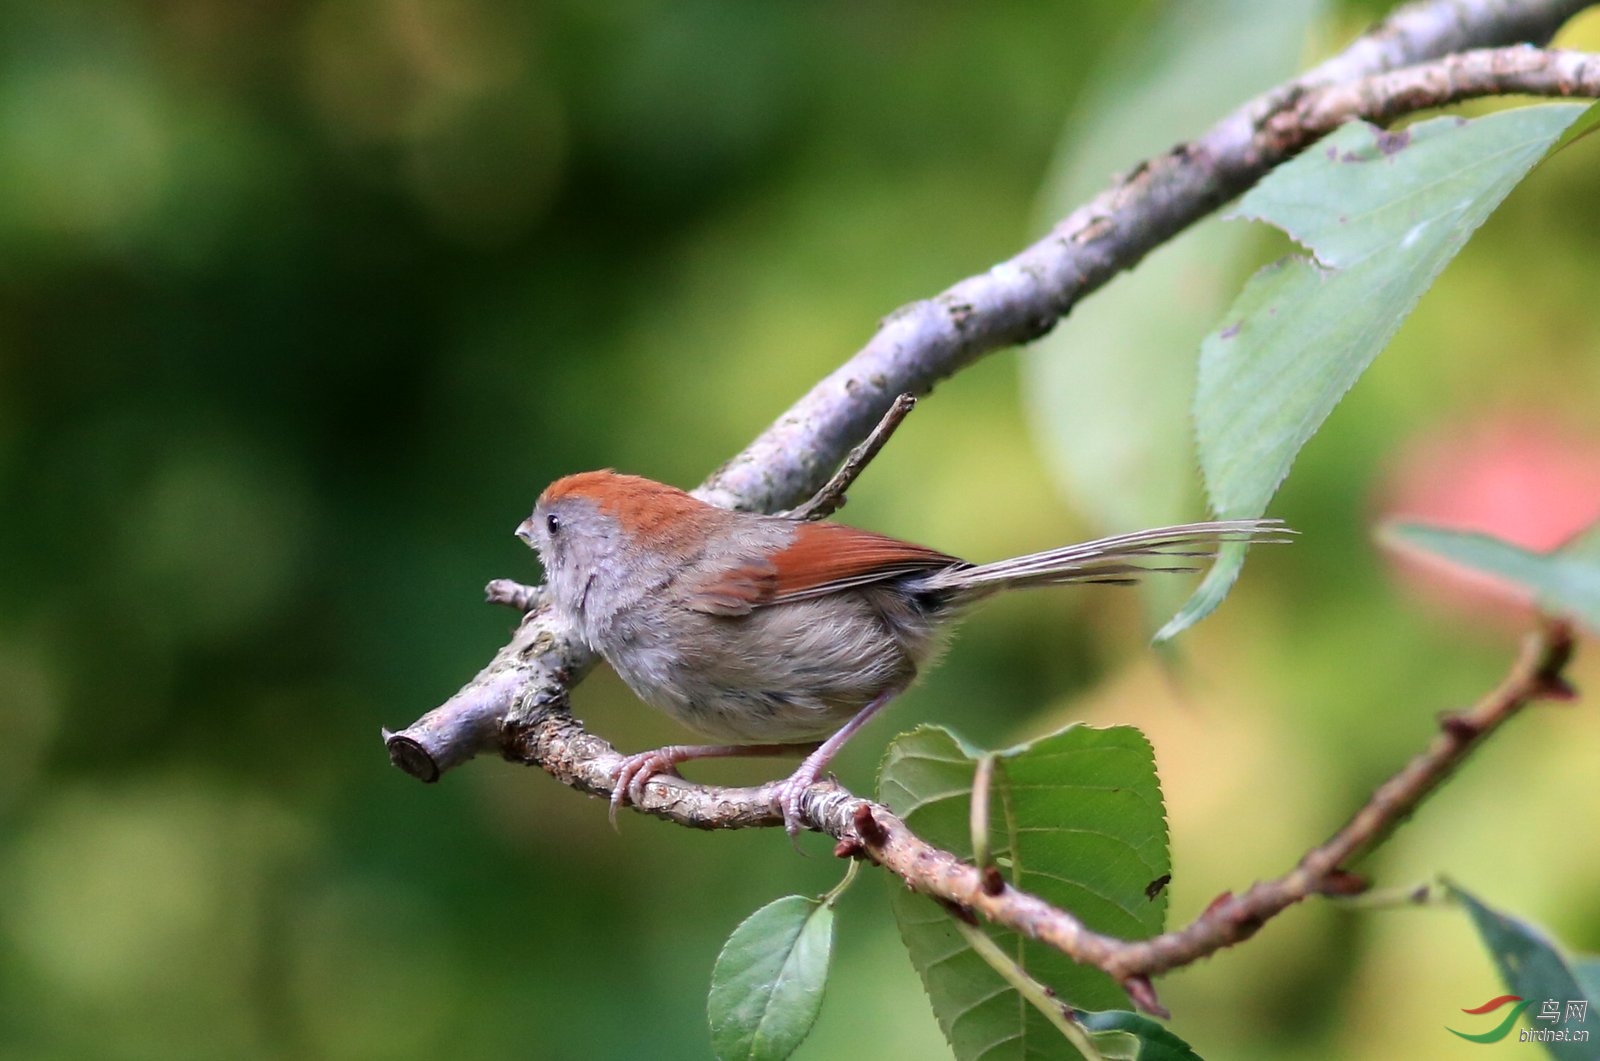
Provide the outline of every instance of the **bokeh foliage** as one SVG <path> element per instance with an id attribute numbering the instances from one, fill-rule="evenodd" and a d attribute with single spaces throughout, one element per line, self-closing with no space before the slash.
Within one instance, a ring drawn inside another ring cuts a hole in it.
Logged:
<path id="1" fill-rule="evenodd" d="M 794 859 L 781 834 L 707 836 L 631 818 L 613 835 L 600 804 L 491 760 L 423 788 L 389 768 L 377 735 L 440 702 L 488 658 L 511 621 L 477 602 L 486 579 L 537 574 L 511 530 L 549 478 L 608 464 L 686 484 L 697 480 L 866 338 L 878 316 L 1010 254 L 1031 232 L 1034 198 L 1096 58 L 1146 24 L 1141 4 L 738 4 L 340 0 L 274 2 L 12 0 L 0 6 L 0 825 L 0 1058 L 706 1057 L 705 990 L 721 940 L 774 895 L 825 890 L 838 876 L 831 858 Z M 1174 920 L 1292 859 L 1425 737 L 1434 713 L 1486 688 L 1509 650 L 1509 635 L 1417 607 L 1368 538 L 1388 468 L 1411 437 L 1512 405 L 1592 427 L 1600 374 L 1593 144 L 1547 165 L 1490 220 L 1300 460 L 1274 509 L 1306 532 L 1295 548 L 1257 557 L 1226 607 L 1187 637 L 1181 694 L 1145 650 L 1139 607 L 1108 589 L 995 602 L 969 624 L 945 666 L 839 760 L 840 776 L 865 788 L 890 733 L 929 718 L 996 747 L 1072 718 L 1136 722 L 1152 739 L 1172 822 Z M 1205 1057 L 1445 1056 L 1444 1014 L 1482 1000 L 1495 974 L 1457 917 L 1367 918 L 1311 907 L 1162 989 Z M 1600 761 L 1593 710 L 1539 711 L 1504 735 L 1369 868 L 1399 883 L 1440 870 L 1588 952 L 1600 949 L 1591 778 Z M 853 492 L 847 519 L 983 559 L 1055 544 L 1087 530 L 1046 472 L 1019 412 L 1015 359 L 1002 353 L 938 389 Z M 935 1057 L 943 1045 L 877 888 L 855 888 L 841 903 L 833 983 L 805 1057 Z M 585 720 L 626 749 L 683 737 L 600 673 L 575 698 Z M 699 776 L 759 779 L 760 764 L 714 764 Z M 1370 7 L 1337 12 L 1329 40 L 1358 29 Z M 1600 47 L 1592 17 L 1569 43 Z"/>

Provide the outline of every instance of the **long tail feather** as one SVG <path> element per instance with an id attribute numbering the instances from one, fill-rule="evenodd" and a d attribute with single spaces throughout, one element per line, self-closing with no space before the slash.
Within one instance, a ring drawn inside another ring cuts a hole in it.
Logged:
<path id="1" fill-rule="evenodd" d="M 986 594 L 1000 589 L 1074 582 L 1132 582 L 1150 572 L 1194 572 L 1201 568 L 1197 561 L 1215 556 L 1222 543 L 1237 541 L 1253 544 L 1286 543 L 1295 532 L 1277 518 L 1200 522 L 1123 534 L 992 563 L 949 568 L 931 574 L 923 581 L 926 589 Z"/>

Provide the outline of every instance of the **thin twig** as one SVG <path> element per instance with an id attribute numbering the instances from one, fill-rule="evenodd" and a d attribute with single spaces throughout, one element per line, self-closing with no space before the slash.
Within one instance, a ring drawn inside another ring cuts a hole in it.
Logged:
<path id="1" fill-rule="evenodd" d="M 524 613 L 531 611 L 541 603 L 544 591 L 542 586 L 531 586 L 509 579 L 500 578 L 490 581 L 485 588 L 485 597 L 487 603 L 507 606 Z"/>
<path id="2" fill-rule="evenodd" d="M 1226 894 L 1211 903 L 1188 927 L 1150 939 L 1122 944 L 1096 964 L 1120 980 L 1135 976 L 1152 976 L 1182 966 L 1250 937 L 1270 918 L 1311 895 L 1347 896 L 1365 890 L 1365 882 L 1343 867 L 1381 842 L 1437 788 L 1477 746 L 1527 704 L 1538 699 L 1569 700 L 1575 695 L 1561 675 L 1574 649 L 1571 629 L 1563 623 L 1553 622 L 1526 639 L 1520 655 L 1504 681 L 1468 711 L 1441 716 L 1439 732 L 1426 749 L 1380 787 L 1343 827 L 1325 842 L 1307 853 L 1292 871 L 1274 880 L 1257 883 L 1240 896 Z"/>
<path id="3" fill-rule="evenodd" d="M 878 454 L 900 424 L 915 406 L 918 399 L 908 393 L 902 393 L 897 397 L 865 440 L 851 450 L 837 471 L 817 493 L 801 505 L 782 514 L 797 521 L 811 521 L 823 519 L 840 509 L 846 503 L 846 492 L 867 466 Z"/>
<path id="4" fill-rule="evenodd" d="M 1428 880 L 1418 884 L 1369 890 L 1360 894 L 1340 899 L 1340 905 L 1350 909 L 1373 910 L 1387 910 L 1447 905 L 1452 902 L 1447 891 L 1438 880 Z"/>

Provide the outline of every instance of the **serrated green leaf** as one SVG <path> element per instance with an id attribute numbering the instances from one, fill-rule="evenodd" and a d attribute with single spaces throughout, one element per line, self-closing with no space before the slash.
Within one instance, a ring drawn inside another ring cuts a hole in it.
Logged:
<path id="1" fill-rule="evenodd" d="M 1013 884 L 1073 913 L 1092 929 L 1126 938 L 1143 938 L 1161 931 L 1167 895 L 1146 896 L 1150 883 L 1171 871 L 1164 812 L 1151 746 L 1134 727 L 1095 728 L 1076 725 L 1026 745 L 997 753 L 991 800 L 991 851 Z M 901 933 L 945 1033 L 959 1059 L 1079 1058 L 1053 1027 L 964 943 L 947 913 L 926 898 L 896 886 L 892 902 Z M 971 851 L 970 798 L 978 752 L 942 728 L 924 726 L 893 741 L 880 772 L 879 797 L 927 841 L 966 857 Z M 1052 987 L 1063 1002 L 1081 1009 L 1113 1009 L 1128 1005 L 1126 996 L 1103 972 L 1075 964 L 1056 951 L 986 925 L 996 942 L 1034 978 Z"/>
<path id="2" fill-rule="evenodd" d="M 1507 582 L 1530 593 L 1546 611 L 1567 615 L 1600 633 L 1600 524 L 1562 547 L 1549 553 L 1534 552 L 1490 536 L 1417 524 L 1397 524 L 1384 528 L 1383 539 L 1406 548 L 1416 549 Z"/>
<path id="3" fill-rule="evenodd" d="M 1500 202 L 1588 109 L 1582 104 L 1557 103 L 1499 112 L 1475 119 L 1437 118 L 1392 134 L 1364 123 L 1349 123 L 1270 175 L 1242 199 L 1233 216 L 1271 222 L 1310 250 L 1312 257 L 1292 257 L 1252 277 L 1218 328 L 1203 341 L 1195 406 L 1196 438 L 1209 501 L 1223 519 L 1261 516 L 1300 450 L 1395 332 L 1437 275 Z M 1235 550 L 1219 560 L 1193 597 L 1157 636 L 1169 639 L 1213 608 L 1242 565 L 1243 551 Z"/>
<path id="4" fill-rule="evenodd" d="M 1119 1010 L 1079 1014 L 1080 1023 L 1095 1033 L 1097 1043 L 1100 1035 L 1117 1034 L 1131 1036 L 1138 1045 L 1137 1053 L 1130 1055 L 1140 1061 L 1202 1061 L 1190 1045 L 1159 1023 L 1135 1012 Z"/>
<path id="5" fill-rule="evenodd" d="M 1195 383 L 1191 353 L 1226 306 L 1237 277 L 1260 234 L 1212 217 L 1149 254 L 1138 266 L 1079 305 L 1056 329 L 1021 352 L 1020 380 L 1034 435 L 1073 506 L 1101 533 L 1181 522 L 1199 510 L 1200 495 L 1189 410 Z M 1098 64 L 1056 152 L 1057 161 L 1040 194 L 1040 226 L 1048 226 L 1104 187 L 1108 176 L 1136 159 L 1157 156 L 1255 94 L 1293 75 L 1307 36 L 1325 6 L 1317 0 L 1228 0 L 1219 3 L 1166 5 Z M 1180 580 L 1148 578 L 1138 587 L 1155 622 L 1172 613 L 1184 596 Z"/>
<path id="6" fill-rule="evenodd" d="M 809 1032 L 819 1012 L 828 971 L 833 935 L 832 904 L 790 895 L 761 908 L 739 925 L 728 939 L 714 967 L 708 1002 L 713 1047 L 718 1061 L 781 1061 L 794 1051 Z"/>
<path id="7" fill-rule="evenodd" d="M 1568 1001 L 1586 1000 L 1585 1019 L 1589 1009 L 1600 1005 L 1593 991 L 1594 984 L 1581 984 L 1578 975 L 1552 942 L 1540 931 L 1527 923 L 1491 908 L 1466 891 L 1447 881 L 1445 886 L 1449 894 L 1466 909 L 1508 989 L 1531 1003 L 1522 1015 L 1530 1027 L 1564 1027 Z M 1543 1043 L 1550 1055 L 1560 1061 L 1594 1061 L 1594 1044 L 1587 1042 L 1554 1041 Z M 1556 1002 L 1563 1019 L 1551 1023 L 1536 1019 L 1545 1001 Z"/>

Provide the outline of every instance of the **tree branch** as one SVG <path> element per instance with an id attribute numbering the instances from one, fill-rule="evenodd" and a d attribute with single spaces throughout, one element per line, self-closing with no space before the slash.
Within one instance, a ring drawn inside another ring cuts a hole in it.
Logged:
<path id="1" fill-rule="evenodd" d="M 508 579 L 493 579 L 485 586 L 485 598 L 487 603 L 503 605 L 524 613 L 531 611 L 542 601 L 543 586 L 531 586 Z"/>
<path id="2" fill-rule="evenodd" d="M 787 517 L 800 521 L 812 521 L 826 518 L 844 505 L 846 492 L 866 467 L 878 454 L 900 424 L 915 406 L 918 399 L 908 393 L 903 393 L 895 399 L 878 424 L 861 444 L 852 449 L 838 470 L 812 498 L 786 513 Z"/>
<path id="3" fill-rule="evenodd" d="M 1308 852 L 1290 872 L 1274 880 L 1256 883 L 1242 895 L 1223 894 L 1187 927 L 1144 941 L 1117 944 L 1089 960 L 1120 980 L 1152 976 L 1187 964 L 1249 938 L 1268 920 L 1311 895 L 1355 895 L 1366 889 L 1366 882 L 1342 867 L 1376 847 L 1425 800 L 1485 739 L 1528 704 L 1539 699 L 1572 700 L 1576 695 L 1561 675 L 1574 649 L 1572 632 L 1565 623 L 1554 622 L 1526 638 L 1521 652 L 1504 681 L 1466 712 L 1442 714 L 1438 732 L 1427 748 L 1376 790 L 1352 818 L 1327 841 Z"/>
<path id="4" fill-rule="evenodd" d="M 1241 896 L 1222 895 L 1188 926 L 1147 940 L 1127 941 L 1094 932 L 1071 914 L 1009 884 L 1002 876 L 923 841 L 884 805 L 853 795 L 832 782 L 819 783 L 806 793 L 802 815 L 816 829 L 838 839 L 835 855 L 868 859 L 902 878 L 910 887 L 968 916 L 979 915 L 1112 975 L 1144 1010 L 1164 1016 L 1150 979 L 1249 938 L 1269 919 L 1312 895 L 1350 895 L 1365 889 L 1365 882 L 1343 867 L 1387 837 L 1492 733 L 1534 699 L 1570 700 L 1574 694 L 1561 675 L 1573 651 L 1572 631 L 1563 623 L 1552 623 L 1528 638 L 1505 680 L 1468 712 L 1444 715 L 1431 745 L 1375 791 L 1348 823 L 1280 878 L 1255 884 Z M 621 754 L 588 732 L 559 705 L 551 705 L 507 733 L 507 749 L 524 748 L 529 763 L 539 765 L 565 784 L 602 798 L 608 798 Z M 782 825 L 782 817 L 772 808 L 777 782 L 753 788 L 727 788 L 695 784 L 674 776 L 650 780 L 641 810 L 656 817 L 705 830 Z"/>
<path id="5" fill-rule="evenodd" d="M 1600 55 L 1568 51 L 1549 51 L 1523 46 L 1465 52 L 1349 83 L 1328 86 L 1304 96 L 1294 106 L 1273 115 L 1263 128 L 1267 139 L 1281 139 L 1280 150 L 1297 150 L 1355 117 L 1382 125 L 1412 113 L 1488 96 L 1521 95 L 1594 98 L 1600 95 Z"/>
<path id="6" fill-rule="evenodd" d="M 699 488 L 701 498 L 726 507 L 773 511 L 813 493 L 849 446 L 865 435 L 898 393 L 922 394 L 984 354 L 1043 336 L 1078 302 L 1173 236 L 1244 192 L 1266 174 L 1337 124 L 1330 111 L 1320 117 L 1327 123 L 1297 142 L 1265 127 L 1313 93 L 1471 49 L 1527 42 L 1541 45 L 1590 0 L 1433 0 L 1405 5 L 1330 60 L 1243 105 L 1199 137 L 1138 165 L 1020 254 L 929 299 L 909 304 L 887 316 L 865 348 L 820 382 Z M 1438 98 L 1422 105 L 1430 108 L 1450 101 Z"/>

